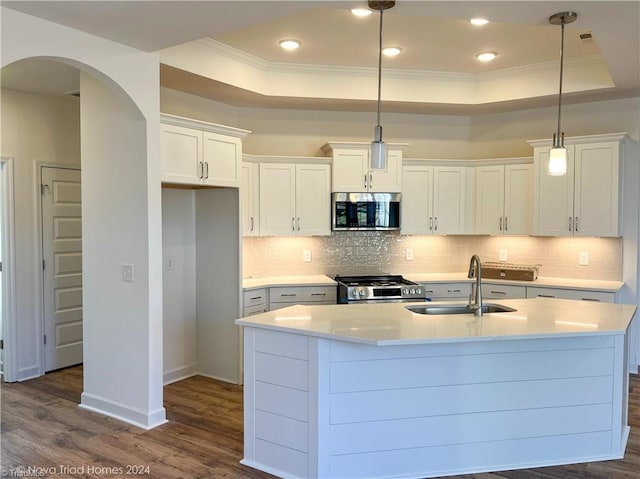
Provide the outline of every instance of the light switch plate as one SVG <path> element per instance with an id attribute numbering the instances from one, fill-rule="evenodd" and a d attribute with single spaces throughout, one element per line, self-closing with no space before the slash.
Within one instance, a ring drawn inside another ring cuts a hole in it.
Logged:
<path id="1" fill-rule="evenodd" d="M 312 254 L 311 250 L 307 249 L 306 249 L 304 250 L 303 251 L 303 262 L 308 263 L 310 263 L 312 260 Z"/>
<path id="2" fill-rule="evenodd" d="M 408 261 L 412 261 L 414 258 L 414 253 L 412 248 L 409 248 L 405 249 L 405 259 Z"/>
<path id="3" fill-rule="evenodd" d="M 500 249 L 499 252 L 499 261 L 508 261 L 508 254 L 507 249 Z"/>
<path id="4" fill-rule="evenodd" d="M 589 252 L 587 251 L 581 251 L 579 255 L 579 265 L 585 265 L 583 266 L 589 265 Z"/>
<path id="5" fill-rule="evenodd" d="M 122 281 L 125 282 L 134 282 L 134 265 L 132 264 L 123 264 L 121 265 L 122 277 Z"/>

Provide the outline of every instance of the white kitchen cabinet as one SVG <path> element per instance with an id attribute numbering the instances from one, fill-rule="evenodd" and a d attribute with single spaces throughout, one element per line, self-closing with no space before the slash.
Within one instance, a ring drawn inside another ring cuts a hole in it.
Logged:
<path id="1" fill-rule="evenodd" d="M 594 301 L 614 303 L 616 299 L 616 294 L 612 292 L 604 291 L 582 290 L 572 289 L 556 288 L 527 286 L 527 298 L 545 297 L 552 298 L 571 299 L 575 300 Z"/>
<path id="2" fill-rule="evenodd" d="M 180 184 L 228 187 L 238 187 L 240 183 L 240 166 L 242 154 L 242 140 L 250 131 L 169 115 L 161 114 L 161 179 L 164 184 Z"/>
<path id="3" fill-rule="evenodd" d="M 501 235 L 528 235 L 532 232 L 533 200 L 533 165 L 529 163 L 518 164 L 485 166 L 476 167 L 476 233 L 480 234 Z"/>
<path id="4" fill-rule="evenodd" d="M 270 310 L 274 310 L 298 304 L 305 305 L 337 304 L 337 288 L 334 286 L 295 286 L 293 287 L 275 287 L 269 288 L 269 300 Z"/>
<path id="5" fill-rule="evenodd" d="M 401 208 L 401 233 L 425 235 L 434 234 L 463 234 L 467 232 L 468 198 L 467 192 L 469 188 L 468 168 L 455 166 L 434 166 L 414 163 L 403 166 L 403 184 Z"/>
<path id="6" fill-rule="evenodd" d="M 341 143 L 331 142 L 322 147 L 323 152 L 332 156 L 332 174 L 331 191 L 336 192 L 400 192 L 402 188 L 402 154 L 401 145 L 388 144 L 387 168 L 383 170 L 373 170 L 369 169 L 370 159 L 370 143 Z"/>
<path id="7" fill-rule="evenodd" d="M 330 166 L 326 164 L 298 163 L 260 163 L 259 201 L 260 207 L 260 234 L 264 236 L 297 236 L 330 235 Z"/>
<path id="8" fill-rule="evenodd" d="M 550 142 L 546 140 L 528 142 L 534 147 L 534 234 L 542 236 L 620 236 L 622 229 L 621 212 L 622 190 L 620 186 L 623 167 L 621 143 L 625 134 L 611 134 L 569 138 L 565 139 L 568 152 L 567 174 L 563 176 L 549 176 L 547 172 Z"/>
<path id="9" fill-rule="evenodd" d="M 268 304 L 268 288 L 258 288 L 260 289 L 247 290 L 243 292 L 243 316 L 248 316 L 269 311 Z"/>
<path id="10" fill-rule="evenodd" d="M 243 236 L 259 236 L 260 232 L 259 223 L 259 164 L 251 162 L 243 161 L 241 167 L 240 195 L 241 199 L 241 219 Z"/>
<path id="11" fill-rule="evenodd" d="M 527 297 L 527 288 L 524 286 L 513 285 L 493 283 L 482 281 L 482 295 L 484 299 L 496 300 L 503 299 L 519 299 Z"/>

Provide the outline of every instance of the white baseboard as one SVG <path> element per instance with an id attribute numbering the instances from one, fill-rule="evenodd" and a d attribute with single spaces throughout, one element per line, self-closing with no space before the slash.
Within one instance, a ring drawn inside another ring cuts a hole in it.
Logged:
<path id="1" fill-rule="evenodd" d="M 143 411 L 96 396 L 89 393 L 83 392 L 81 396 L 81 401 L 80 408 L 105 415 L 122 421 L 140 428 L 147 430 L 157 427 L 168 422 L 166 418 L 166 409 L 162 407 L 155 411 L 147 412 Z"/>
<path id="2" fill-rule="evenodd" d="M 30 367 L 24 368 L 19 369 L 16 380 L 21 382 L 39 377 L 43 375 L 43 372 L 41 371 L 39 366 L 35 365 Z"/>
<path id="3" fill-rule="evenodd" d="M 189 365 L 163 372 L 163 384 L 166 385 L 197 375 L 197 365 L 198 364 L 194 363 Z"/>

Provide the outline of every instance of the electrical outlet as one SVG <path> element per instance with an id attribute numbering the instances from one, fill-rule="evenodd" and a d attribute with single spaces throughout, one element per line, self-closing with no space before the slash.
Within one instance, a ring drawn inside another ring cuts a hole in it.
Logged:
<path id="1" fill-rule="evenodd" d="M 122 264 L 121 267 L 122 277 L 122 281 L 125 282 L 134 282 L 134 265 L 132 264 Z"/>
<path id="2" fill-rule="evenodd" d="M 307 249 L 306 249 L 304 250 L 303 251 L 303 262 L 308 263 L 310 263 L 312 260 L 312 254 L 311 250 Z"/>
<path id="3" fill-rule="evenodd" d="M 507 249 L 500 249 L 499 252 L 499 261 L 508 261 L 508 254 Z"/>
<path id="4" fill-rule="evenodd" d="M 414 258 L 414 253 L 412 248 L 409 248 L 405 249 L 405 259 L 408 261 L 412 261 Z"/>
<path id="5" fill-rule="evenodd" d="M 589 265 L 589 252 L 587 251 L 581 251 L 579 255 L 579 265 L 583 265 L 584 266 Z"/>

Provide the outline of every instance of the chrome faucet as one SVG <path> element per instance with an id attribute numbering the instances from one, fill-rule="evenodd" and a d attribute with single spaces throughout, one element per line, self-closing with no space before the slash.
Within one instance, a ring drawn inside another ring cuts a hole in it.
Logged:
<path id="1" fill-rule="evenodd" d="M 483 310 L 481 284 L 481 278 L 482 274 L 481 267 L 481 262 L 479 256 L 475 254 L 471 257 L 468 274 L 468 278 L 476 278 L 475 287 L 469 299 L 469 309 L 473 310 L 476 316 L 482 316 Z"/>

